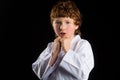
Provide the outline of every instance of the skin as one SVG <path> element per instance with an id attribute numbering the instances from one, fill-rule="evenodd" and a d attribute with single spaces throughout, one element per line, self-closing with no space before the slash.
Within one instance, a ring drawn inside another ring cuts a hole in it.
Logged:
<path id="1" fill-rule="evenodd" d="M 74 20 L 72 18 L 66 17 L 59 17 L 61 18 L 56 18 L 54 19 L 52 24 L 55 34 L 58 36 L 54 41 L 55 44 L 54 44 L 52 56 L 50 63 L 51 66 L 54 64 L 57 58 L 59 52 L 61 48 L 62 48 L 65 53 L 66 54 L 70 48 L 70 44 L 72 40 L 74 37 L 75 30 L 78 29 L 78 25 L 76 25 L 74 24 Z"/>

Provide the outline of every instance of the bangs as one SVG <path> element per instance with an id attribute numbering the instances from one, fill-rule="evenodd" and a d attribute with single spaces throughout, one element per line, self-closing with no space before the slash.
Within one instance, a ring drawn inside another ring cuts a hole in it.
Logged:
<path id="1" fill-rule="evenodd" d="M 61 17 L 70 17 L 71 15 L 70 16 L 71 12 L 70 8 L 68 8 L 64 5 L 63 4 L 59 5 L 56 9 L 55 7 L 52 11 L 53 15 L 52 13 L 51 16 L 52 18 Z"/>

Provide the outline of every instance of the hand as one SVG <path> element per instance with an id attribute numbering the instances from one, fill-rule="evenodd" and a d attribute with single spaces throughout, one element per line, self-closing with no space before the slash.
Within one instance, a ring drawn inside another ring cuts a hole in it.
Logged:
<path id="1" fill-rule="evenodd" d="M 67 52 L 70 48 L 70 46 L 72 39 L 70 38 L 61 38 L 61 41 L 60 39 L 62 49 L 65 51 L 66 54 Z"/>
<path id="2" fill-rule="evenodd" d="M 54 40 L 53 52 L 54 54 L 58 54 L 61 48 L 61 46 L 60 39 L 62 38 L 58 37 Z"/>
<path id="3" fill-rule="evenodd" d="M 61 48 L 60 39 L 60 37 L 57 37 L 54 41 L 53 52 L 52 53 L 52 57 L 49 65 L 52 66 L 55 62 L 57 58 L 59 52 Z"/>

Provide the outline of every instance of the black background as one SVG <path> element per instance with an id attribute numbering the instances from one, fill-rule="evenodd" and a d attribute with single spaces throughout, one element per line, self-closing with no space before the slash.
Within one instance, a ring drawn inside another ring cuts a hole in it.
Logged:
<path id="1" fill-rule="evenodd" d="M 1 0 L 0 3 L 0 31 L 1 51 L 1 72 L 3 79 L 10 78 L 8 79 L 15 80 L 19 79 L 24 80 L 39 80 L 35 74 L 33 72 L 31 67 L 32 63 L 36 60 L 40 53 L 47 45 L 47 43 L 54 40 L 54 33 L 51 25 L 49 16 L 52 5 L 58 0 L 45 0 L 47 1 L 37 0 L 29 1 L 23 0 L 25 1 L 17 0 Z M 112 31 L 113 23 L 113 17 L 114 9 L 113 7 L 114 3 L 109 1 L 99 0 L 74 0 L 79 8 L 81 12 L 83 15 L 83 23 L 81 28 L 82 38 L 87 39 L 91 44 L 93 49 L 95 61 L 95 66 L 93 70 L 90 75 L 89 80 L 109 80 L 107 79 L 113 80 L 117 80 L 116 76 L 118 71 L 116 66 L 117 60 L 115 57 L 116 53 L 114 52 L 113 54 L 113 29 Z"/>

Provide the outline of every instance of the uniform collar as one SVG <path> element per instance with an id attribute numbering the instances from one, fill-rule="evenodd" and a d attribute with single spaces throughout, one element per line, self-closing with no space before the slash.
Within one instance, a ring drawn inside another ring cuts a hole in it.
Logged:
<path id="1" fill-rule="evenodd" d="M 77 44 L 77 42 L 81 40 L 81 39 L 80 35 L 75 35 L 71 42 L 71 49 L 73 49 L 74 51 L 74 49 Z"/>

